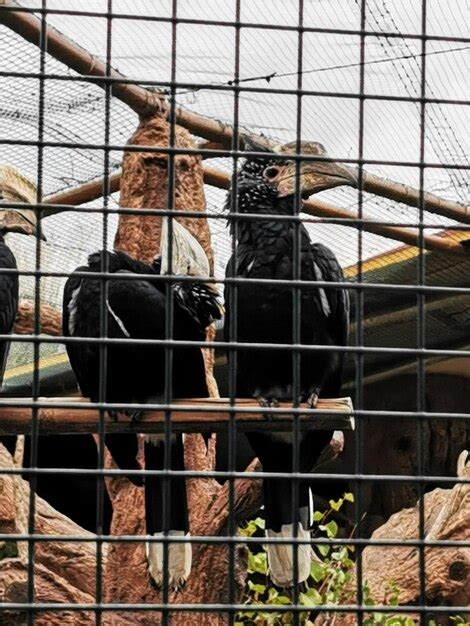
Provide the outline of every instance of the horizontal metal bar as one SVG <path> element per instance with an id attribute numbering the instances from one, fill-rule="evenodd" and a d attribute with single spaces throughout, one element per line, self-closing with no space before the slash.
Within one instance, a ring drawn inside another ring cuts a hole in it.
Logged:
<path id="1" fill-rule="evenodd" d="M 5 467 L 0 469 L 0 475 L 42 475 L 55 474 L 76 476 L 109 477 L 136 476 L 156 476 L 166 478 L 182 477 L 187 478 L 219 478 L 225 481 L 238 479 L 249 480 L 258 480 L 265 478 L 276 480 L 288 479 L 294 481 L 339 481 L 355 483 L 410 483 L 415 485 L 438 484 L 455 486 L 457 484 L 470 484 L 470 477 L 442 476 L 400 475 L 321 472 L 303 473 L 298 472 L 232 471 L 206 471 L 184 470 L 136 470 L 76 468 L 31 468 Z"/>
<path id="2" fill-rule="evenodd" d="M 337 352 L 353 354 L 381 354 L 420 357 L 424 358 L 431 357 L 470 357 L 470 349 L 439 349 L 413 348 L 331 345 L 318 345 L 271 343 L 254 342 L 250 343 L 234 343 L 223 341 L 182 341 L 170 339 L 99 338 L 38 335 L 0 334 L 0 341 L 5 340 L 10 342 L 38 344 L 84 344 L 107 345 L 152 345 L 170 348 L 195 347 L 221 349 L 228 351 L 251 350 L 265 350 L 269 351 L 284 350 L 293 353 L 326 352 Z"/>
<path id="3" fill-rule="evenodd" d="M 86 214 L 155 216 L 156 212 L 160 216 L 184 217 L 198 219 L 230 221 L 244 220 L 251 221 L 266 220 L 266 215 L 251 213 L 221 212 L 209 210 L 206 214 L 196 211 L 147 208 L 115 207 L 117 208 L 98 206 L 80 206 L 81 202 L 73 203 L 55 201 L 56 197 L 66 196 L 73 191 L 73 189 L 58 192 L 46 197 L 44 202 L 28 206 L 27 208 L 41 214 L 43 218 L 62 212 L 68 212 Z M 273 221 L 309 224 L 329 224 L 350 226 L 371 225 L 419 228 L 423 230 L 470 231 L 470 224 L 439 222 L 432 222 L 420 223 L 416 220 L 412 221 L 383 220 L 370 217 L 366 218 L 354 217 L 323 217 L 302 213 L 298 215 L 270 215 L 269 219 Z M 26 204 L 18 202 L 2 202 L 2 209 L 24 209 Z M 103 196 L 101 192 L 93 201 Z M 465 205 L 460 206 L 465 210 Z M 101 182 L 101 180 L 91 182 Z"/>
<path id="4" fill-rule="evenodd" d="M 270 221 L 307 224 L 330 224 L 350 226 L 369 225 L 404 227 L 409 227 L 424 230 L 434 230 L 459 231 L 466 232 L 470 230 L 470 224 L 442 222 L 434 222 L 420 223 L 416 220 L 411 221 L 383 220 L 378 218 L 353 216 L 333 217 L 315 216 L 310 213 L 301 212 L 297 215 L 268 214 L 209 211 L 205 212 L 159 208 L 104 207 L 100 205 L 92 206 L 82 206 L 78 203 L 56 202 L 55 198 L 66 197 L 75 190 L 73 189 L 63 191 L 59 191 L 45 198 L 45 201 L 27 205 L 27 208 L 39 214 L 44 218 L 60 212 L 68 212 L 84 214 L 115 215 L 162 216 L 183 217 L 188 218 L 226 221 L 227 223 L 239 221 L 265 221 L 268 217 Z M 2 210 L 11 209 L 25 209 L 25 203 L 5 201 L 1 204 Z M 466 205 L 458 205 L 463 210 L 467 209 Z M 101 179 L 89 183 L 100 183 Z M 88 186 L 88 182 L 82 186 Z"/>
<path id="5" fill-rule="evenodd" d="M 456 287 L 414 284 L 351 282 L 350 278 L 343 281 L 319 281 L 298 280 L 231 277 L 219 278 L 204 278 L 204 283 L 220 285 L 252 285 L 286 287 L 298 287 L 309 288 L 314 287 L 326 289 L 335 289 L 340 288 L 352 291 L 391 291 L 408 292 L 413 294 L 448 295 L 470 295 L 470 287 Z M 73 276 L 80 278 L 98 279 L 104 282 L 109 280 L 120 281 L 151 280 L 156 283 L 172 283 L 176 282 L 189 283 L 201 282 L 198 278 L 180 275 L 132 274 L 104 272 L 96 272 L 74 271 Z M 19 270 L 7 268 L 0 268 L 0 275 L 29 276 L 47 278 L 69 278 L 73 273 L 67 272 L 36 270 Z M 16 341 L 14 335 L 8 335 L 12 341 Z M 7 335 L 0 335 L 0 340 L 7 337 Z M 127 342 L 133 339 L 126 339 Z M 192 345 L 193 341 L 187 344 Z"/>
<path id="6" fill-rule="evenodd" d="M 322 545 L 337 546 L 414 547 L 434 548 L 469 547 L 469 541 L 461 540 L 401 539 L 343 538 L 311 537 L 307 539 L 296 537 L 281 538 L 252 536 L 247 538 L 242 535 L 230 536 L 221 535 L 213 536 L 209 535 L 195 536 L 188 535 L 179 537 L 166 535 L 158 536 L 141 534 L 137 535 L 64 535 L 42 534 L 0 533 L 0 541 L 9 541 L 73 543 L 141 543 L 145 542 L 152 543 L 173 544 L 178 543 L 208 545 L 248 545 L 252 544 L 257 545 L 261 544 L 266 545 Z"/>
<path id="7" fill-rule="evenodd" d="M 327 34 L 354 35 L 361 37 L 392 38 L 463 43 L 470 43 L 470 37 L 465 37 L 436 34 L 432 35 L 419 33 L 405 33 L 393 31 L 377 31 L 370 29 L 352 29 L 319 27 L 300 25 L 275 24 L 239 21 L 201 19 L 180 17 L 141 15 L 114 11 L 107 13 L 100 11 L 92 11 L 20 6 L 8 5 L 1 8 L 8 11 L 37 14 L 63 15 L 87 17 L 117 20 L 146 21 L 180 25 L 209 26 L 248 29 Z"/>
<path id="8" fill-rule="evenodd" d="M 32 140 L 0 138 L 0 145 L 16 145 L 20 146 L 70 148 L 76 149 L 127 152 L 148 152 L 165 154 L 202 155 L 210 156 L 215 158 L 220 157 L 234 158 L 238 159 L 247 157 L 272 159 L 273 152 L 252 151 L 227 149 L 189 148 L 135 144 L 120 144 L 76 142 L 64 141 Z M 292 160 L 310 162 L 339 162 L 348 164 L 365 165 L 401 166 L 425 169 L 443 169 L 470 170 L 470 163 L 443 163 L 412 161 L 344 157 L 340 156 L 321 156 L 309 154 L 284 152 L 281 156 L 276 153 L 276 159 L 283 160 Z"/>
<path id="9" fill-rule="evenodd" d="M 254 603 L 246 604 L 195 604 L 173 603 L 74 603 L 67 602 L 59 603 L 29 602 L 19 603 L 5 602 L 0 605 L 0 611 L 31 611 L 35 612 L 54 611 L 114 611 L 118 612 L 125 611 L 168 611 L 172 613 L 181 612 L 207 612 L 226 613 L 230 611 L 269 612 L 292 612 L 299 613 L 313 610 L 322 612 L 343 613 L 380 613 L 393 614 L 434 612 L 442 615 L 462 613 L 470 614 L 470 606 L 464 606 L 402 605 L 398 606 L 382 605 L 337 605 L 319 604 L 314 607 L 296 604 L 258 604 Z"/>
<path id="10" fill-rule="evenodd" d="M 240 93 L 282 95 L 300 95 L 308 97 L 312 97 L 399 102 L 423 104 L 432 104 L 460 106 L 470 105 L 470 99 L 458 99 L 431 97 L 405 96 L 390 94 L 383 94 L 320 90 L 270 87 L 260 87 L 246 84 L 240 85 L 222 83 L 218 84 L 202 82 L 171 81 L 124 78 L 111 76 L 97 76 L 82 74 L 77 76 L 52 73 L 40 74 L 36 72 L 0 71 L 0 77 L 71 82 L 84 82 L 98 85 L 109 84 L 125 84 L 129 85 L 159 87 L 164 88 L 183 89 L 196 92 L 201 90 L 234 93 Z M 175 98 L 180 94 L 176 93 Z"/>

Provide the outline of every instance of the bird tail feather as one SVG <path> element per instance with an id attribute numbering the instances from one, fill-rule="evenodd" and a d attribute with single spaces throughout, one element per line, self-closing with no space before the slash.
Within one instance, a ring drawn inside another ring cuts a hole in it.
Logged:
<path id="1" fill-rule="evenodd" d="M 312 558 L 312 549 L 310 543 L 300 543 L 296 544 L 282 543 L 271 543 L 266 546 L 268 560 L 269 574 L 271 579 L 274 584 L 280 587 L 290 587 L 295 583 L 302 583 L 309 577 Z M 279 532 L 274 531 L 270 529 L 266 529 L 266 534 L 267 538 L 276 538 L 288 540 L 294 539 L 294 523 L 283 524 Z M 310 541 L 310 532 L 307 525 L 306 529 L 302 522 L 298 522 L 296 538 L 305 541 Z M 297 550 L 297 576 L 294 576 L 295 559 L 294 555 Z M 301 518 L 303 512 L 301 509 Z"/>
<path id="2" fill-rule="evenodd" d="M 157 474 L 145 477 L 145 499 L 147 534 L 156 537 L 168 537 L 168 560 L 164 562 L 165 547 L 163 541 L 157 541 L 147 542 L 146 548 L 149 573 L 156 587 L 160 588 L 164 581 L 164 565 L 168 566 L 168 585 L 170 589 L 181 590 L 190 574 L 192 561 L 192 544 L 185 541 L 171 542 L 171 537 L 189 537 L 186 485 L 184 477 L 173 477 L 167 484 L 165 479 Z M 164 469 L 165 442 L 158 436 L 146 436 L 145 449 L 145 461 L 146 469 L 159 470 Z M 184 453 L 182 435 L 172 435 L 170 458 L 170 469 L 179 470 L 184 469 Z"/>

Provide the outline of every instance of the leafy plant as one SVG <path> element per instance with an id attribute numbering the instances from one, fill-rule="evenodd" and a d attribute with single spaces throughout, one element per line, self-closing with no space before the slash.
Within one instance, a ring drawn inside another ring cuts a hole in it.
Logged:
<path id="1" fill-rule="evenodd" d="M 253 543 L 249 543 L 248 558 L 248 576 L 244 602 L 248 608 L 237 615 L 236 626 L 285 626 L 293 624 L 294 618 L 293 612 L 289 611 L 263 610 L 263 606 L 289 605 L 296 601 L 306 609 L 300 613 L 300 623 L 306 626 L 313 626 L 312 613 L 321 604 L 336 604 L 344 602 L 345 588 L 352 578 L 354 563 L 350 557 L 354 551 L 354 546 L 334 545 L 334 539 L 338 536 L 339 528 L 335 520 L 330 519 L 333 511 L 339 511 L 345 502 L 354 502 L 353 494 L 347 493 L 337 501 L 329 500 L 330 509 L 325 512 L 314 512 L 315 531 L 318 537 L 329 539 L 332 543 L 322 543 L 315 546 L 320 556 L 316 560 L 312 560 L 309 580 L 299 586 L 297 599 L 293 596 L 291 591 L 279 589 L 272 584 L 268 576 L 267 556 L 262 547 L 262 540 L 265 523 L 261 517 L 251 521 L 239 531 L 242 536 L 251 537 L 260 537 L 260 544 L 253 547 Z"/>
<path id="2" fill-rule="evenodd" d="M 299 621 L 302 626 L 312 626 L 317 613 L 321 611 L 321 605 L 356 604 L 356 587 L 353 583 L 354 565 L 354 546 L 334 544 L 339 532 L 338 524 L 332 517 L 346 502 L 354 503 L 353 493 L 346 493 L 338 500 L 329 500 L 329 510 L 323 512 L 317 511 L 313 515 L 314 524 L 313 535 L 329 541 L 315 545 L 317 556 L 311 563 L 310 576 L 306 582 L 299 586 L 298 594 L 294 595 L 292 591 L 275 587 L 269 579 L 267 556 L 262 546 L 266 521 L 260 517 L 252 520 L 239 530 L 240 535 L 247 537 L 259 537 L 259 544 L 250 542 L 248 553 L 248 574 L 244 600 L 247 610 L 240 611 L 237 616 L 235 626 L 291 626 L 294 622 L 293 611 L 276 611 L 275 606 L 288 605 L 298 602 L 306 610 L 301 612 Z M 363 626 L 415 626 L 415 622 L 410 616 L 374 611 L 364 615 Z M 373 598 L 366 582 L 363 586 L 363 602 L 365 606 L 373 606 L 381 603 L 392 608 L 399 605 L 400 589 L 395 582 L 389 581 L 384 590 L 384 596 L 380 600 Z M 456 617 L 452 619 L 456 626 L 470 626 L 468 621 Z M 432 619 L 427 626 L 437 626 Z M 264 610 L 269 605 L 270 611 Z"/>

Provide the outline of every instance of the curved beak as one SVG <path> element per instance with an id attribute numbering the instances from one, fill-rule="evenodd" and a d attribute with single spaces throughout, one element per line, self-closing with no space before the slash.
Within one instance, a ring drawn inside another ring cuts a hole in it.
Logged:
<path id="1" fill-rule="evenodd" d="M 353 168 L 331 161 L 321 159 L 317 161 L 313 160 L 301 161 L 297 166 L 295 161 L 287 161 L 284 166 L 281 165 L 279 174 L 272 182 L 277 188 L 277 194 L 280 198 L 294 195 L 296 190 L 296 180 L 298 175 L 300 193 L 304 198 L 321 191 L 344 185 L 356 187 L 358 182 L 357 173 Z M 328 156 L 324 147 L 316 142 L 301 142 L 301 153 L 315 156 L 324 157 Z M 295 147 L 291 143 L 281 147 L 280 152 L 295 151 Z"/>
<path id="2" fill-rule="evenodd" d="M 210 270 L 208 258 L 203 248 L 193 235 L 175 219 L 172 219 L 171 270 L 173 275 L 187 275 L 200 277 L 202 278 L 210 276 Z M 169 257 L 168 234 L 168 217 L 164 216 L 162 221 L 161 244 L 160 248 L 161 262 L 161 273 L 164 274 L 168 273 L 170 268 Z"/>

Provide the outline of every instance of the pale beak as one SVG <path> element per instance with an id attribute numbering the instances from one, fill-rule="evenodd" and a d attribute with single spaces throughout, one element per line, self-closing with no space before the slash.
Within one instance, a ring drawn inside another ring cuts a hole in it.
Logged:
<path id="1" fill-rule="evenodd" d="M 172 219 L 172 248 L 171 252 L 172 256 L 171 271 L 173 275 L 187 275 L 205 278 L 210 276 L 210 270 L 208 258 L 203 248 L 193 235 L 175 219 Z M 170 271 L 168 237 L 168 217 L 164 216 L 162 220 L 161 245 L 160 249 L 161 259 L 161 274 L 166 274 Z"/>
<path id="2" fill-rule="evenodd" d="M 277 188 L 277 194 L 280 198 L 294 195 L 296 191 L 296 177 L 300 178 L 298 188 L 303 198 L 322 191 L 343 185 L 357 187 L 357 174 L 354 169 L 332 161 L 322 160 L 310 160 L 301 162 L 298 166 L 295 161 L 289 161 L 279 167 L 279 174 L 272 182 Z M 316 142 L 301 142 L 301 154 L 316 155 L 323 157 L 328 156 L 324 147 Z M 280 152 L 295 152 L 295 144 L 287 144 L 281 147 Z"/>

